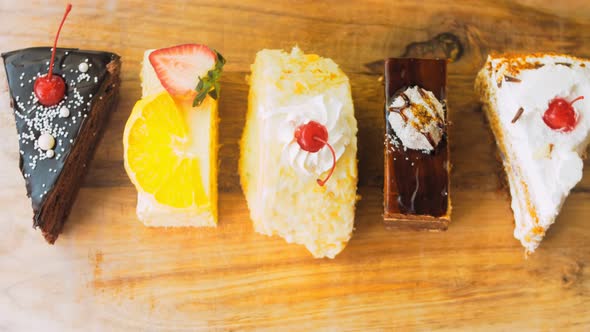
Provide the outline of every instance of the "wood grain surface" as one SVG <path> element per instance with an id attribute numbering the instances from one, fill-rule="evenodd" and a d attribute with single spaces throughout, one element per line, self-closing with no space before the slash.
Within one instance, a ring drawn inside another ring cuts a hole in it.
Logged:
<path id="1" fill-rule="evenodd" d="M 98 150 L 61 238 L 50 247 L 32 227 L 30 203 L 18 167 L 17 139 L 2 70 L 0 102 L 0 331 L 75 330 L 97 331 L 162 330 L 250 330 L 254 329 L 329 330 L 590 330 L 590 227 L 590 167 L 586 167 L 584 179 L 574 190 L 538 251 L 526 260 L 519 242 L 513 238 L 512 215 L 490 131 L 484 122 L 472 85 L 477 71 L 490 51 L 552 51 L 590 57 L 590 3 L 586 1 L 559 1 L 554 4 L 541 0 L 501 1 L 278 1 L 107 1 L 74 1 L 74 8 L 62 32 L 60 46 L 113 51 L 123 56 L 122 97 Z M 314 260 L 303 247 L 253 233 L 237 174 L 238 142 L 244 122 L 247 90 L 245 79 L 256 52 L 263 48 L 288 48 L 297 44 L 304 50 L 333 58 L 351 78 L 359 135 L 359 195 L 355 234 L 346 249 L 335 260 Z M 135 218 L 135 192 L 123 169 L 122 135 L 125 122 L 141 91 L 138 77 L 143 50 L 188 42 L 203 42 L 221 51 L 228 60 L 222 82 L 220 109 L 220 223 L 217 229 L 152 229 L 143 227 Z M 448 101 L 452 125 L 452 223 L 446 233 L 387 232 L 382 226 L 383 138 L 381 58 L 404 55 L 455 57 L 449 68 Z M 65 4 L 60 1 L 4 1 L 0 2 L 0 51 L 51 44 Z"/>

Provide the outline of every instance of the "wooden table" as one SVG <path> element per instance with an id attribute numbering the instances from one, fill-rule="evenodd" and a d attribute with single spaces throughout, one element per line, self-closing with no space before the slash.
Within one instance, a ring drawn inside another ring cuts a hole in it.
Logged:
<path id="1" fill-rule="evenodd" d="M 165 1 L 106 1 L 77 1 L 62 33 L 60 45 L 117 52 L 123 59 L 121 102 L 105 134 L 63 233 L 54 247 L 46 244 L 39 233 L 31 228 L 31 209 L 18 168 L 17 140 L 5 86 L 1 92 L 0 134 L 0 234 L 0 330 L 185 330 L 204 329 L 225 330 L 289 328 L 302 331 L 318 328 L 333 330 L 366 329 L 518 330 L 590 329 L 590 223 L 590 167 L 586 167 L 584 180 L 574 189 L 557 221 L 536 253 L 526 260 L 519 242 L 512 237 L 513 225 L 508 193 L 502 187 L 500 163 L 495 159 L 495 148 L 473 90 L 474 76 L 490 51 L 554 51 L 590 57 L 590 2 L 565 0 L 553 5 L 541 0 L 501 1 L 464 1 L 446 5 L 441 1 L 284 1 Z M 304 248 L 253 232 L 237 176 L 238 141 L 244 123 L 247 89 L 244 79 L 257 51 L 263 48 L 288 48 L 297 44 L 304 50 L 333 58 L 351 78 L 359 132 L 359 195 L 355 234 L 347 247 L 335 260 L 314 260 Z M 135 191 L 123 170 L 122 131 L 134 103 L 140 96 L 139 71 L 143 50 L 188 42 L 206 43 L 220 50 L 228 60 L 222 82 L 221 123 L 220 223 L 217 229 L 149 229 L 135 219 Z M 378 59 L 409 54 L 417 56 L 446 55 L 436 36 L 444 32 L 445 41 L 456 38 L 463 51 L 450 66 L 448 103 L 452 120 L 452 177 L 453 221 L 447 233 L 390 232 L 382 227 L 383 96 Z M 0 51 L 50 44 L 64 9 L 63 1 L 46 1 L 35 5 L 5 0 L 0 3 Z"/>

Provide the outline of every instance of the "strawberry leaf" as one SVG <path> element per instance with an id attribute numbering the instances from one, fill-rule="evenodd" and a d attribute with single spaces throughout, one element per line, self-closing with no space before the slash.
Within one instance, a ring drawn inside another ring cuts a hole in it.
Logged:
<path id="1" fill-rule="evenodd" d="M 199 81 L 195 89 L 195 91 L 198 93 L 193 101 L 193 107 L 200 106 L 208 95 L 216 101 L 219 97 L 220 86 L 219 79 L 220 79 L 223 67 L 226 61 L 222 55 L 216 51 L 214 51 L 216 55 L 216 60 L 215 67 L 207 72 L 207 75 L 204 77 L 199 77 Z"/>

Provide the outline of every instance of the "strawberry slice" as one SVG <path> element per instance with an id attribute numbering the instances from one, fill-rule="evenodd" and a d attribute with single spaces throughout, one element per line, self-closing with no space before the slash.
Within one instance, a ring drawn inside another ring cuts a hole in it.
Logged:
<path id="1" fill-rule="evenodd" d="M 183 99 L 193 99 L 197 94 L 196 88 L 203 77 L 207 77 L 208 72 L 216 67 L 216 63 L 219 61 L 217 52 L 204 45 L 198 44 L 184 44 L 180 45 L 156 50 L 149 55 L 149 60 L 153 67 L 162 85 L 169 93 L 175 97 Z"/>

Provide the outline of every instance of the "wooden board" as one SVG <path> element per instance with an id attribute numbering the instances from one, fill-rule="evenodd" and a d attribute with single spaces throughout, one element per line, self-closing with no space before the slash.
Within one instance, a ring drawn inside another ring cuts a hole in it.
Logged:
<path id="1" fill-rule="evenodd" d="M 291 328 L 295 330 L 404 329 L 531 330 L 590 329 L 590 226 L 590 167 L 586 167 L 584 179 L 574 190 L 537 253 L 525 260 L 520 244 L 512 236 L 513 224 L 508 195 L 501 185 L 501 171 L 492 140 L 473 91 L 474 77 L 489 51 L 557 51 L 590 58 L 590 4 L 586 1 L 561 1 L 553 5 L 544 0 L 496 1 L 459 1 L 449 4 L 439 1 L 229 1 L 77 1 L 63 31 L 60 45 L 118 52 L 123 58 L 121 101 L 101 143 L 65 229 L 55 246 L 47 246 L 39 233 L 31 228 L 31 209 L 18 168 L 17 140 L 5 86 L 0 94 L 0 235 L 0 331 L 25 330 L 234 330 Z M 304 50 L 333 58 L 351 78 L 359 132 L 360 196 L 354 236 L 346 249 L 334 260 L 314 260 L 302 247 L 253 233 L 237 174 L 238 143 L 244 122 L 247 88 L 244 79 L 257 51 L 263 48 L 289 48 L 297 44 Z M 143 50 L 188 42 L 203 42 L 220 50 L 228 58 L 220 107 L 221 124 L 220 223 L 218 229 L 152 229 L 143 227 L 135 218 L 135 192 L 123 170 L 122 131 L 133 104 L 140 97 L 139 72 Z M 383 135 L 382 104 L 379 64 L 367 65 L 389 56 L 444 54 L 433 38 L 443 32 L 457 38 L 464 52 L 449 67 L 448 101 L 452 122 L 452 179 L 453 221 L 447 233 L 390 232 L 382 228 Z M 0 1 L 0 51 L 50 44 L 64 8 L 61 0 L 37 3 Z"/>

